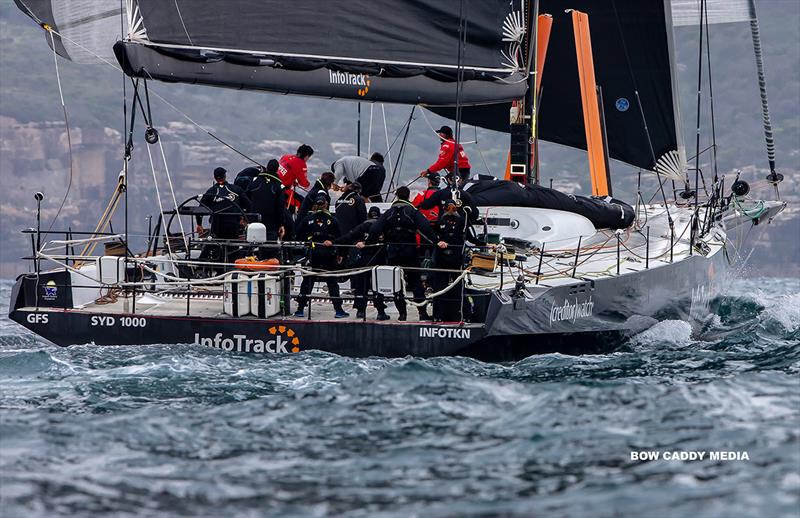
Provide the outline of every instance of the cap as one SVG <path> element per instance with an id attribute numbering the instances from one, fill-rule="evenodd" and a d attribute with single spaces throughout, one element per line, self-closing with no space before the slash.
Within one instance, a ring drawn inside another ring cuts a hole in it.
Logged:
<path id="1" fill-rule="evenodd" d="M 452 138 L 453 134 L 453 129 L 448 126 L 443 126 L 435 132 L 438 134 L 443 134 L 449 138 Z"/>
<path id="2" fill-rule="evenodd" d="M 436 172 L 429 172 L 426 174 L 426 178 L 430 181 L 435 184 L 438 184 L 440 181 L 440 175 Z"/>
<path id="3" fill-rule="evenodd" d="M 320 192 L 314 198 L 314 203 L 316 204 L 327 203 L 330 201 L 329 200 L 328 196 L 324 193 Z"/>
<path id="4" fill-rule="evenodd" d="M 381 213 L 380 208 L 376 206 L 373 206 L 369 208 L 368 213 L 368 217 L 371 218 L 377 218 L 379 217 Z"/>
<path id="5" fill-rule="evenodd" d="M 279 168 L 279 164 L 278 160 L 274 159 L 270 159 L 267 163 L 266 168 L 266 172 L 272 174 L 273 174 L 277 173 Z"/>
<path id="6" fill-rule="evenodd" d="M 218 180 L 226 177 L 227 170 L 221 167 L 216 167 L 218 168 L 215 168 L 213 173 L 214 177 L 214 179 Z"/>

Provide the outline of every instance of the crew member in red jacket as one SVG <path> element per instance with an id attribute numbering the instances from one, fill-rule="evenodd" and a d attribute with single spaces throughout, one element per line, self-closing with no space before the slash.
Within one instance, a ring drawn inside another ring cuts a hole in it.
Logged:
<path id="1" fill-rule="evenodd" d="M 418 194 L 411 203 L 418 208 L 425 200 L 432 196 L 435 192 L 439 190 L 440 181 L 440 177 L 438 173 L 428 173 L 426 176 L 428 180 L 428 185 L 426 190 Z M 439 218 L 439 206 L 433 207 L 435 208 L 420 211 L 426 219 L 433 223 L 437 222 Z"/>
<path id="2" fill-rule="evenodd" d="M 447 171 L 449 176 L 453 174 L 454 170 L 454 155 L 456 151 L 456 147 L 453 136 L 453 130 L 448 126 L 442 126 L 437 132 L 441 140 L 441 146 L 437 161 L 419 174 L 425 177 L 428 173 L 437 172 L 443 169 Z M 470 164 L 467 156 L 460 143 L 457 147 L 458 157 L 458 170 L 460 179 L 462 184 L 468 179 L 470 172 Z"/>
<path id="3" fill-rule="evenodd" d="M 307 190 L 310 185 L 307 174 L 307 162 L 315 151 L 308 145 L 302 144 L 294 155 L 285 155 L 280 158 L 278 172 L 282 183 L 286 188 L 286 195 L 289 206 L 299 207 L 304 197 L 295 193 L 295 186 L 298 185 Z"/>

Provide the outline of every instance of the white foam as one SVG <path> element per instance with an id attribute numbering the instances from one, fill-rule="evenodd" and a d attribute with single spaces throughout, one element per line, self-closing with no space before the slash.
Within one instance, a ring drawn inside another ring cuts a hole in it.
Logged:
<path id="1" fill-rule="evenodd" d="M 664 344 L 665 343 L 677 345 L 688 345 L 691 340 L 692 328 L 690 324 L 684 321 L 678 320 L 667 320 L 659 322 L 652 327 L 638 334 L 633 338 L 633 342 L 642 345 Z"/>
<path id="2" fill-rule="evenodd" d="M 777 322 L 788 331 L 793 331 L 800 326 L 800 293 L 795 293 L 771 299 L 765 296 L 760 302 L 765 306 L 764 315 Z"/>

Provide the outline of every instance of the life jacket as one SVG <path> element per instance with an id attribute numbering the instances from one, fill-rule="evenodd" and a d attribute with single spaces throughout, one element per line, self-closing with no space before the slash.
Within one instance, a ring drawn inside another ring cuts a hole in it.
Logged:
<path id="1" fill-rule="evenodd" d="M 419 205 L 437 192 L 438 188 L 428 188 L 423 192 L 418 194 L 413 201 L 414 206 L 417 207 L 421 214 L 432 223 L 438 220 L 440 209 L 438 206 L 431 209 L 419 209 Z"/>
<path id="2" fill-rule="evenodd" d="M 330 259 L 336 254 L 336 247 L 333 246 L 327 247 L 321 244 L 327 240 L 333 241 L 336 237 L 333 229 L 334 223 L 333 216 L 325 210 L 319 210 L 308 216 L 311 220 L 308 230 L 307 239 L 311 244 L 310 253 L 312 259 Z"/>
<path id="3" fill-rule="evenodd" d="M 444 249 L 436 248 L 436 255 L 449 261 L 453 261 L 462 256 L 466 230 L 467 221 L 465 216 L 458 212 L 451 214 L 443 213 L 438 222 L 438 235 L 439 239 L 447 243 L 448 247 Z"/>
<path id="4" fill-rule="evenodd" d="M 417 228 L 415 221 L 409 212 L 416 209 L 407 201 L 402 203 L 397 203 L 388 210 L 387 219 L 384 234 L 387 243 L 394 244 L 414 244 Z"/>

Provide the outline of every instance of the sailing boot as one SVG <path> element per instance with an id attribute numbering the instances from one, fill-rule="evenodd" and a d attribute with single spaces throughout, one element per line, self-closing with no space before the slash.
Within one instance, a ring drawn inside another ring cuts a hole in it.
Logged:
<path id="1" fill-rule="evenodd" d="M 384 312 L 386 311 L 380 310 L 377 315 L 377 320 L 380 321 L 385 321 L 390 319 L 389 315 Z"/>
<path id="2" fill-rule="evenodd" d="M 419 314 L 419 321 L 431 321 L 432 319 L 430 315 L 428 314 L 426 306 L 422 306 L 418 308 Z"/>
<path id="3" fill-rule="evenodd" d="M 397 292 L 394 297 L 394 302 L 399 314 L 398 321 L 407 321 L 407 306 L 404 295 L 400 292 Z"/>

